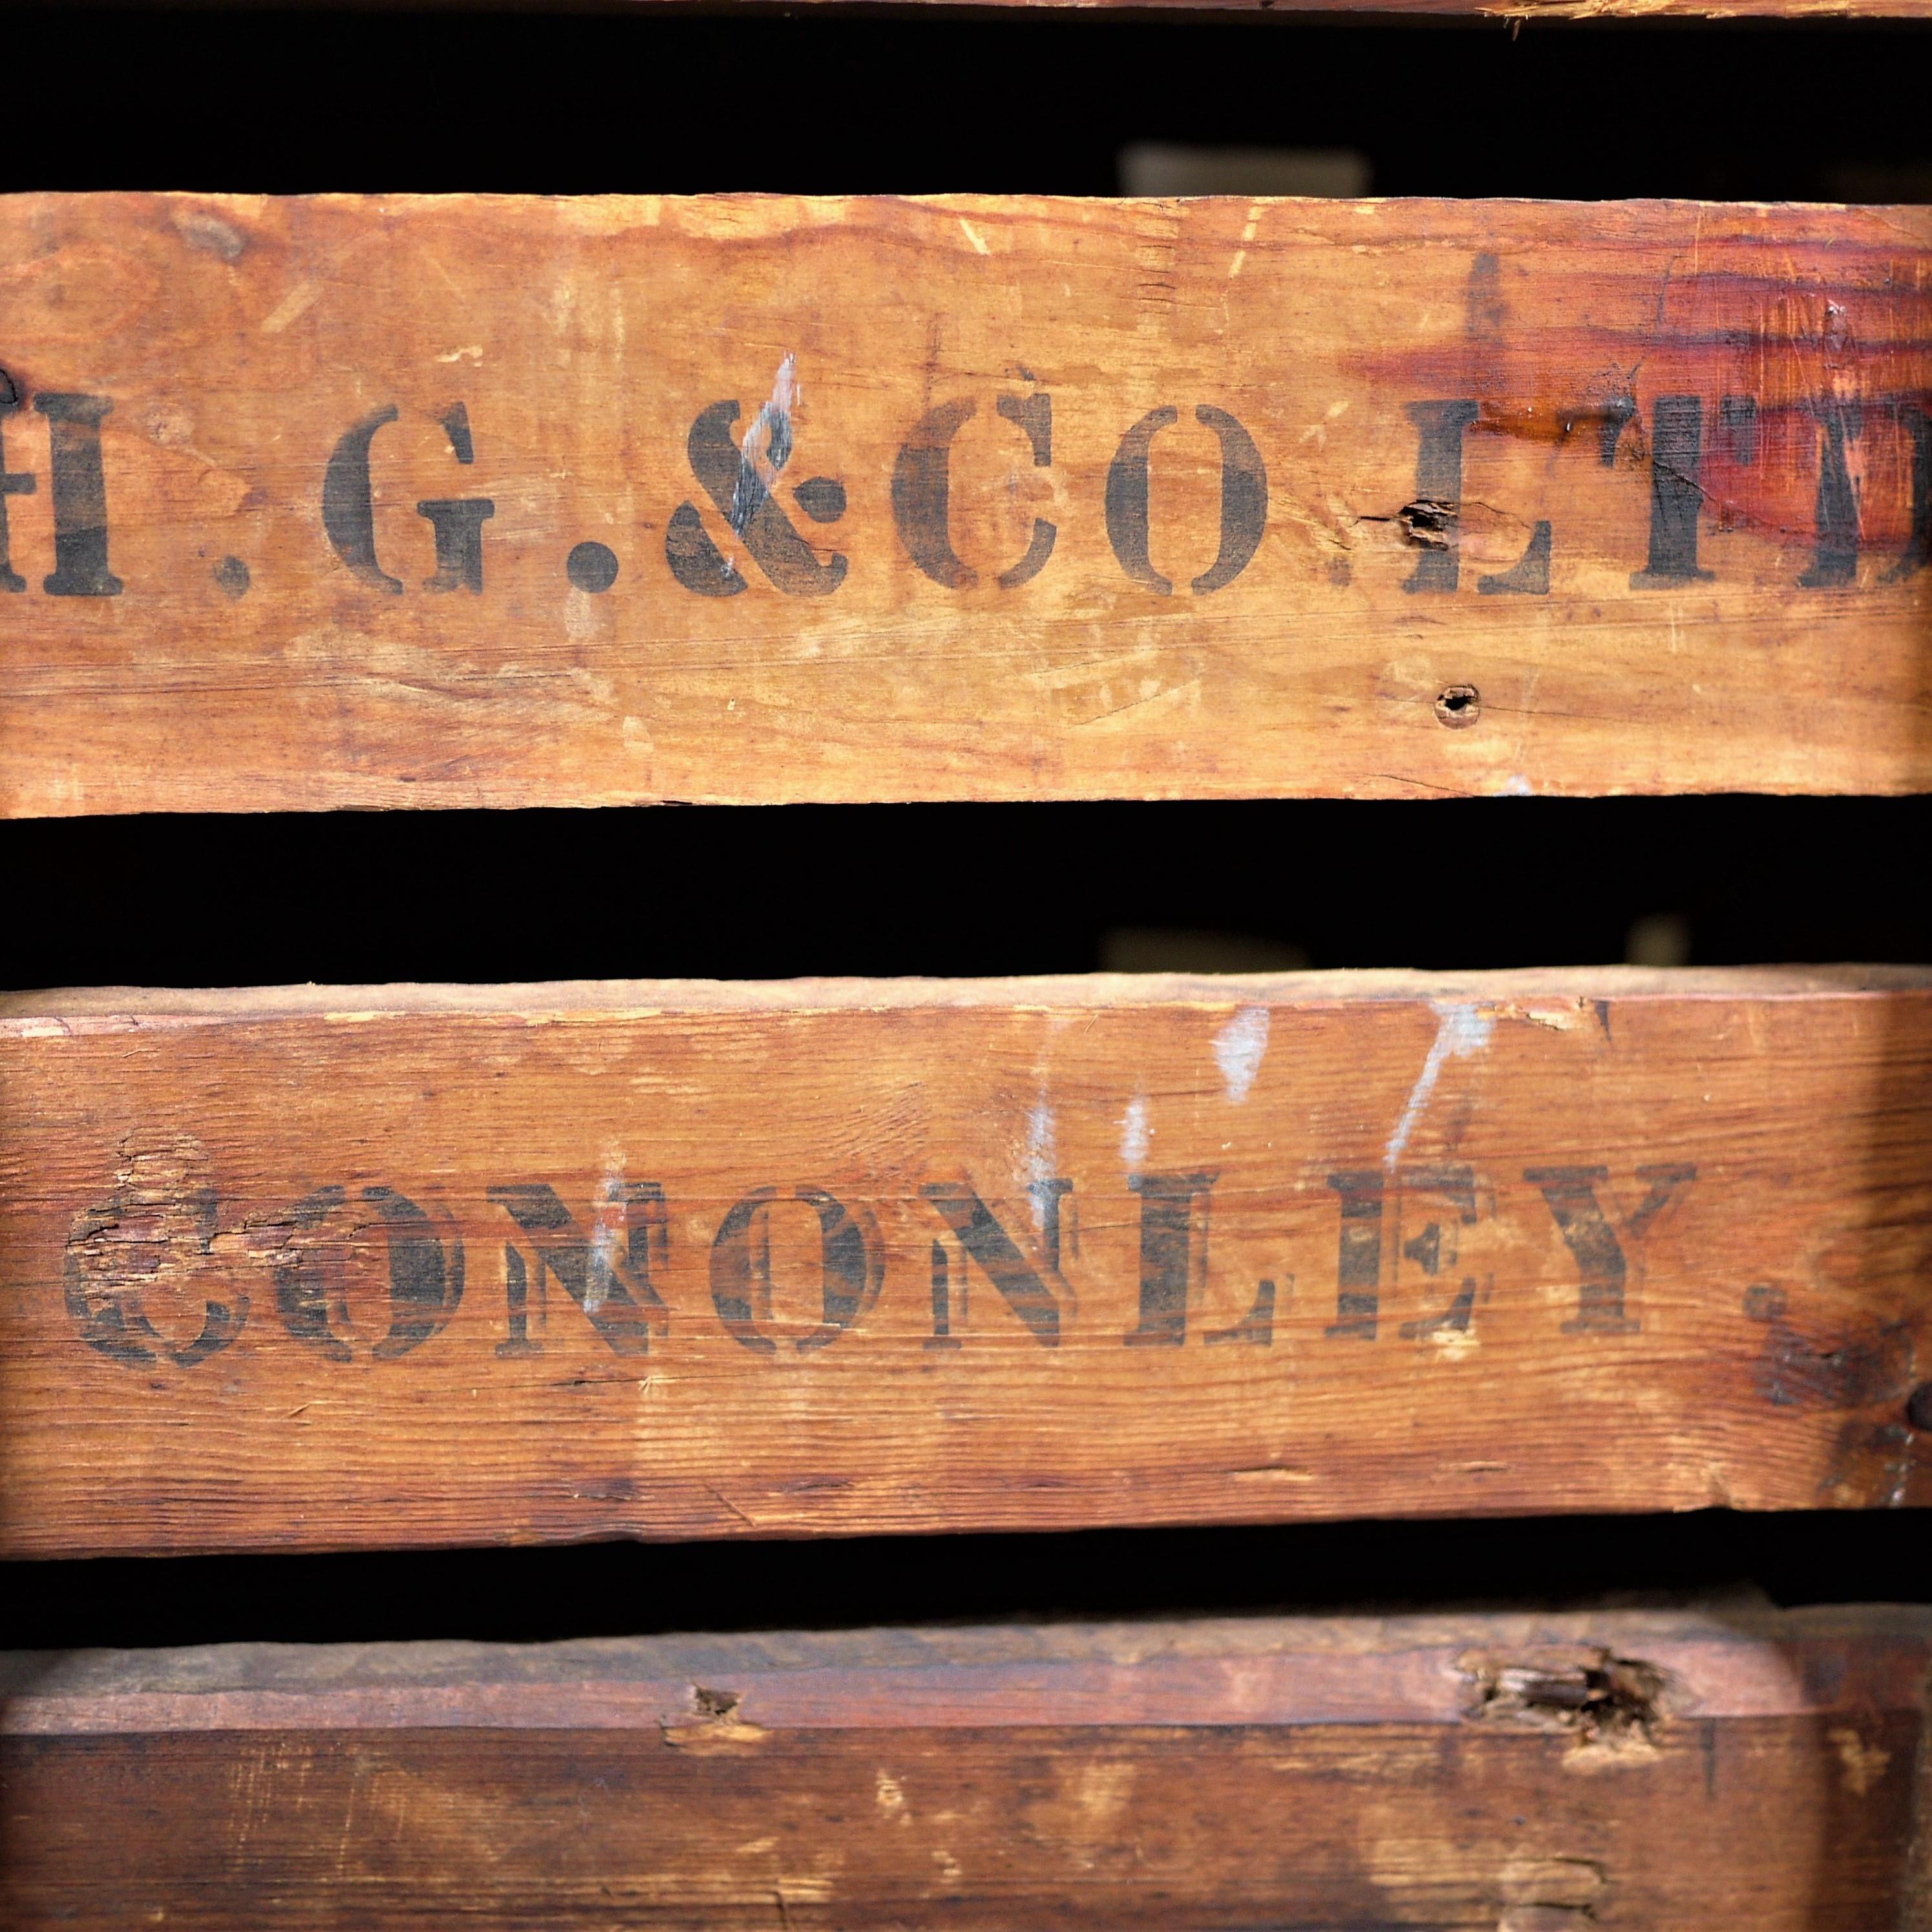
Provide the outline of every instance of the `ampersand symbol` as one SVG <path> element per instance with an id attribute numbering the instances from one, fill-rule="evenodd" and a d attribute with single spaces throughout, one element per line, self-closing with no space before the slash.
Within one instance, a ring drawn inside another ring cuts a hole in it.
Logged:
<path id="1" fill-rule="evenodd" d="M 788 357 L 772 399 L 762 407 L 740 446 L 730 434 L 741 412 L 736 400 L 717 401 L 699 413 L 689 430 L 686 450 L 693 473 L 746 550 L 779 591 L 794 596 L 826 596 L 836 590 L 846 576 L 847 558 L 836 552 L 824 563 L 793 524 L 773 493 L 792 451 L 791 404 L 795 394 Z M 677 581 L 695 594 L 717 597 L 736 596 L 748 587 L 748 580 L 710 538 L 693 503 L 686 500 L 673 514 L 666 532 L 666 559 Z M 814 476 L 797 485 L 792 493 L 800 509 L 814 523 L 830 524 L 842 518 L 847 505 L 844 485 L 834 478 Z"/>

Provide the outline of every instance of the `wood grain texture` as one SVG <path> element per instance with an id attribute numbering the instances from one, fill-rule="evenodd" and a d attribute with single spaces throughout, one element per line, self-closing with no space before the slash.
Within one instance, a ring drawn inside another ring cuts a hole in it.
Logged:
<path id="1" fill-rule="evenodd" d="M 1536 1614 L 857 1632 L 574 1643 L 521 1649 L 461 1644 L 10 1657 L 0 1660 L 0 1895 L 10 1927 L 537 1927 L 673 1924 L 1449 1927 L 1543 1932 L 1696 1924 L 1731 1932 L 1870 1932 L 1900 1927 L 1932 1620 L 1924 1610 L 1859 1609 L 1789 1613 Z"/>
<path id="2" fill-rule="evenodd" d="M 1418 202 L 233 198 L 118 194 L 4 200 L 7 565 L 0 574 L 0 809 L 15 814 L 650 801 L 1909 790 L 1932 784 L 1932 216 L 1925 209 Z"/>
<path id="3" fill-rule="evenodd" d="M 33 995 L 0 1006 L 0 1547 L 10 1554 L 896 1531 L 1517 1510 L 1892 1504 L 1932 1501 L 1926 1283 L 1932 1232 L 1932 975 L 1886 968 L 1662 974 L 1616 970 L 1443 980 L 1390 973 L 1190 982 L 1159 978 Z"/>
<path id="4" fill-rule="evenodd" d="M 900 0 L 913 11 L 962 8 L 976 10 L 1029 8 L 1160 15 L 1194 13 L 1264 12 L 1283 24 L 1300 17 L 1426 16 L 1514 21 L 1678 18 L 1705 20 L 1767 17 L 1816 21 L 1918 19 L 1932 13 L 1932 0 Z M 688 11 L 687 0 L 495 0 L 498 10 L 584 13 L 645 11 L 668 7 Z M 706 13 L 768 14 L 771 0 L 706 0 Z M 473 10 L 473 0 L 409 0 L 411 11 Z M 338 0 L 339 11 L 379 13 L 394 4 L 394 0 Z M 802 0 L 814 12 L 831 14 L 854 10 L 851 0 Z M 240 11 L 261 7 L 265 0 L 212 0 L 212 4 Z M 136 9 L 164 7 L 169 0 L 133 0 Z M 74 4 L 96 4 L 96 0 L 70 0 Z"/>

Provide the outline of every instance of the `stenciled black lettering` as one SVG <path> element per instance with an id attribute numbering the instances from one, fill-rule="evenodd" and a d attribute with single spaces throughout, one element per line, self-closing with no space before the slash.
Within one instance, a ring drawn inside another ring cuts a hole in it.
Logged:
<path id="1" fill-rule="evenodd" d="M 444 429 L 453 455 L 459 464 L 467 466 L 474 464 L 473 439 L 465 404 L 459 399 L 437 418 L 440 426 Z"/>
<path id="2" fill-rule="evenodd" d="M 533 1264 L 527 1265 L 513 1244 L 505 1246 L 505 1282 L 508 1337 L 496 1348 L 500 1356 L 526 1355 L 542 1352 L 529 1334 L 529 1304 L 533 1289 L 541 1304 L 546 1275 L 557 1280 L 613 1354 L 628 1357 L 648 1354 L 653 1328 L 662 1328 L 668 1313 L 652 1281 L 652 1263 L 664 1267 L 668 1242 L 664 1190 L 657 1182 L 613 1180 L 605 1184 L 590 1231 L 584 1229 L 552 1186 L 540 1182 L 490 1186 L 487 1196 L 504 1209 L 530 1241 Z M 623 1230 L 624 1250 L 617 1250 L 617 1226 Z"/>
<path id="3" fill-rule="evenodd" d="M 712 1243 L 710 1269 L 712 1299 L 719 1320 L 734 1340 L 754 1352 L 775 1354 L 778 1343 L 766 1330 L 772 1289 L 768 1215 L 774 1204 L 786 1198 L 808 1205 L 818 1217 L 820 1233 L 821 1320 L 794 1344 L 800 1354 L 824 1348 L 849 1330 L 876 1299 L 884 1280 L 884 1256 L 876 1227 L 863 1209 L 855 1214 L 836 1197 L 824 1190 L 800 1186 L 788 1197 L 775 1188 L 760 1189 L 740 1199 L 728 1212 Z"/>
<path id="4" fill-rule="evenodd" d="M 957 555 L 951 540 L 950 525 L 950 448 L 957 430 L 976 412 L 974 401 L 965 398 L 938 405 L 922 416 L 897 453 L 891 488 L 891 501 L 897 532 L 910 557 L 923 573 L 946 588 L 968 588 L 977 581 L 977 572 Z"/>
<path id="5" fill-rule="evenodd" d="M 26 579 L 11 567 L 7 498 L 11 495 L 35 494 L 38 480 L 32 472 L 8 472 L 4 468 L 4 437 L 0 436 L 0 590 L 20 593 L 26 590 Z M 0 370 L 0 431 L 4 431 L 4 418 L 19 410 L 20 395 L 10 375 Z"/>
<path id="6" fill-rule="evenodd" d="M 1214 431 L 1220 448 L 1220 509 L 1217 556 L 1208 568 L 1192 579 L 1190 587 L 1196 596 L 1210 595 L 1236 579 L 1254 556 L 1264 534 L 1269 500 L 1266 467 L 1249 431 L 1228 412 L 1203 404 L 1193 411 L 1197 422 Z M 1154 435 L 1178 421 L 1178 410 L 1169 405 L 1149 412 L 1125 433 L 1109 466 L 1104 488 L 1105 522 L 1110 545 L 1123 570 L 1132 580 L 1163 596 L 1172 594 L 1173 584 L 1154 568 L 1150 556 L 1150 453 Z"/>
<path id="7" fill-rule="evenodd" d="M 1446 1200 L 1453 1211 L 1454 1219 L 1430 1218 L 1414 1237 L 1401 1241 L 1400 1253 L 1432 1280 L 1456 1269 L 1459 1253 L 1457 1227 L 1474 1225 L 1478 1218 L 1474 1172 L 1464 1165 L 1402 1170 L 1397 1178 L 1405 1209 L 1411 1196 L 1433 1195 Z M 1400 1324 L 1400 1334 L 1407 1340 L 1427 1339 L 1442 1333 L 1466 1333 L 1469 1330 L 1478 1284 L 1474 1276 L 1462 1276 L 1456 1294 L 1446 1310 Z"/>
<path id="8" fill-rule="evenodd" d="M 1226 1328 L 1205 1332 L 1203 1340 L 1208 1345 L 1240 1342 L 1265 1347 L 1271 1346 L 1277 1286 L 1274 1280 L 1265 1278 L 1258 1280 L 1256 1296 L 1250 1309 L 1240 1321 Z M 1288 1282 L 1292 1293 L 1294 1279 L 1291 1276 Z"/>
<path id="9" fill-rule="evenodd" d="M 1932 415 L 1924 404 L 1915 402 L 1898 405 L 1898 416 L 1911 446 L 1911 508 L 1906 548 L 1887 580 L 1897 581 L 1910 577 L 1932 562 Z M 0 490 L 9 479 L 0 478 Z M 4 542 L 4 531 L 0 531 L 0 542 Z"/>
<path id="10" fill-rule="evenodd" d="M 445 1214 L 434 1217 L 413 1201 L 386 1186 L 368 1186 L 360 1190 L 360 1200 L 373 1208 L 384 1237 L 388 1327 L 368 1351 L 375 1359 L 393 1359 L 419 1347 L 445 1327 L 460 1304 L 464 1289 L 464 1250 L 452 1220 Z M 287 1210 L 293 1233 L 285 1245 L 290 1258 L 277 1262 L 273 1270 L 278 1310 L 290 1336 L 340 1362 L 352 1360 L 354 1334 L 346 1310 L 350 1249 L 359 1249 L 368 1225 L 360 1220 L 334 1239 L 326 1232 L 328 1222 L 348 1204 L 346 1189 L 332 1185 L 316 1190 Z"/>
<path id="11" fill-rule="evenodd" d="M 96 395 L 56 392 L 37 394 L 34 407 L 50 424 L 51 488 L 56 568 L 43 580 L 45 592 L 57 596 L 97 597 L 120 596 L 124 586 L 109 568 L 109 535 L 100 425 L 114 405 L 109 398 Z"/>
<path id="12" fill-rule="evenodd" d="M 1058 1178 L 1036 1186 L 1034 1195 L 1046 1263 L 1046 1276 L 1030 1263 L 968 1182 L 939 1182 L 922 1184 L 920 1191 L 949 1226 L 964 1253 L 979 1266 L 1036 1341 L 1048 1348 L 1058 1346 L 1060 1334 L 1061 1293 L 1066 1287 L 1060 1274 L 1060 1200 L 1072 1183 Z M 950 1309 L 941 1306 L 946 1293 L 944 1250 L 935 1244 L 934 1285 L 934 1336 L 950 1333 Z M 941 1314 L 949 1318 L 942 1330 Z"/>
<path id="13" fill-rule="evenodd" d="M 1700 524 L 1705 494 L 1701 480 L 1703 402 L 1696 395 L 1660 395 L 1653 404 L 1651 442 L 1651 506 L 1647 565 L 1629 579 L 1633 588 L 1666 588 L 1711 578 L 1712 573 L 1698 565 Z"/>
<path id="14" fill-rule="evenodd" d="M 1595 1189 L 1609 1180 L 1607 1168 L 1580 1166 L 1526 1168 L 1524 1180 L 1538 1188 L 1578 1268 L 1580 1279 L 1576 1315 L 1562 1324 L 1564 1334 L 1630 1334 L 1640 1331 L 1641 1319 L 1627 1309 L 1628 1264 L 1624 1247 L 1597 1197 Z M 1647 1194 L 1624 1222 L 1624 1237 L 1635 1247 L 1657 1216 L 1696 1177 L 1695 1166 L 1672 1163 L 1640 1167 L 1636 1175 L 1647 1184 Z"/>
<path id="15" fill-rule="evenodd" d="M 322 506 L 324 532 L 334 550 L 358 581 L 392 595 L 402 595 L 404 587 L 400 580 L 386 574 L 379 563 L 376 547 L 370 464 L 370 446 L 376 430 L 398 418 L 398 407 L 389 404 L 363 417 L 338 440 L 327 463 L 323 480 Z"/>
<path id="16" fill-rule="evenodd" d="M 960 1340 L 951 1333 L 950 1270 L 945 1243 L 935 1238 L 931 1244 L 931 1299 L 932 1331 L 924 1346 L 929 1350 L 950 1351 L 958 1348 Z"/>
<path id="17" fill-rule="evenodd" d="M 424 582 L 425 589 L 439 592 L 463 590 L 479 595 L 483 589 L 482 524 L 495 514 L 494 501 L 486 498 L 458 500 L 427 500 L 417 503 L 417 514 L 431 521 L 434 536 L 436 572 Z"/>
<path id="18" fill-rule="evenodd" d="M 698 415 L 687 436 L 687 455 L 692 472 L 734 535 L 774 586 L 788 596 L 830 595 L 844 581 L 848 564 L 844 555 L 835 553 L 823 564 L 772 494 L 772 483 L 790 458 L 793 436 L 788 410 L 774 402 L 761 409 L 742 452 L 730 433 L 741 412 L 737 400 L 714 402 Z M 674 575 L 682 586 L 698 594 L 712 596 L 736 596 L 748 587 L 748 581 L 710 538 L 695 507 L 688 501 L 678 506 L 666 529 L 666 556 Z M 832 478 L 814 478 L 808 485 L 813 520 L 831 521 L 844 514 L 843 491 Z M 759 442 L 770 481 L 759 466 Z"/>
<path id="19" fill-rule="evenodd" d="M 1419 435 L 1413 501 L 1402 511 L 1402 520 L 1420 549 L 1414 568 L 1403 583 L 1404 590 L 1416 593 L 1454 593 L 1460 583 L 1460 508 L 1465 433 L 1479 414 L 1478 404 L 1472 398 L 1418 401 L 1405 405 L 1405 414 Z"/>
<path id="20" fill-rule="evenodd" d="M 1719 460 L 1740 467 L 1750 467 L 1756 462 L 1760 416 L 1755 398 L 1748 395 L 1730 394 L 1720 396 L 1713 444 L 1713 455 Z"/>
<path id="21" fill-rule="evenodd" d="M 1524 551 L 1516 563 L 1502 572 L 1483 574 L 1477 581 L 1480 594 L 1516 594 L 1543 596 L 1549 594 L 1553 528 L 1548 520 L 1540 520 L 1534 525 Z"/>
<path id="22" fill-rule="evenodd" d="M 1130 1174 L 1128 1188 L 1140 1197 L 1139 1294 L 1138 1324 L 1123 1337 L 1129 1346 L 1180 1346 L 1185 1342 L 1190 1288 L 1198 1296 L 1205 1289 L 1210 1196 L 1219 1172 L 1211 1171 L 1190 1173 Z"/>
<path id="23" fill-rule="evenodd" d="M 1381 1170 L 1360 1170 L 1330 1174 L 1326 1184 L 1340 1196 L 1340 1226 L 1338 1240 L 1336 1319 L 1324 1331 L 1330 1336 L 1374 1340 L 1378 1322 L 1384 1178 Z"/>
<path id="24" fill-rule="evenodd" d="M 977 582 L 978 573 L 958 556 L 952 542 L 950 520 L 951 448 L 958 430 L 976 413 L 974 401 L 967 398 L 939 404 L 922 416 L 897 454 L 890 492 L 896 527 L 908 555 L 922 572 L 948 589 L 970 588 Z M 1051 397 L 1001 394 L 997 400 L 997 413 L 1019 426 L 1027 436 L 1036 468 L 1051 464 Z M 1052 555 L 1058 534 L 1054 524 L 1036 517 L 1025 555 L 996 579 L 1001 589 L 1013 589 L 1036 577 Z"/>
<path id="25" fill-rule="evenodd" d="M 1856 583 L 1860 543 L 1858 495 L 1852 476 L 1849 446 L 1862 436 L 1864 413 L 1858 405 L 1825 398 L 1813 406 L 1819 425 L 1819 476 L 1816 496 L 1814 553 L 1811 565 L 1797 580 L 1802 588 L 1842 587 Z"/>

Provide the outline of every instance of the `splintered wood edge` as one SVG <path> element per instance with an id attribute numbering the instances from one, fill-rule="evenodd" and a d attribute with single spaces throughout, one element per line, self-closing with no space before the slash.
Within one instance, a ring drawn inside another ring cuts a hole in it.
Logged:
<path id="1" fill-rule="evenodd" d="M 653 1015 L 992 1009 L 1112 1009 L 1256 1004 L 1322 1005 L 1342 1001 L 1447 999 L 1586 1004 L 1595 998 L 1814 998 L 1916 992 L 1932 989 L 1932 966 L 1842 965 L 1654 968 L 1618 966 L 1436 973 L 1394 968 L 1239 975 L 1100 974 L 982 978 L 806 978 L 777 982 L 688 980 L 581 980 L 484 985 L 408 983 L 188 989 L 113 988 L 49 989 L 0 994 L 0 1038 L 151 1028 L 167 1024 L 322 1017 L 347 1022 L 402 1016 L 599 1018 Z"/>
<path id="2" fill-rule="evenodd" d="M 1515 1612 L 1436 1616 L 1255 1618 L 578 1640 L 536 1646 L 458 1642 L 320 1646 L 234 1645 L 179 1650 L 0 1654 L 0 1734 L 40 1736 L 202 1730 L 490 1728 L 676 1730 L 720 1724 L 745 1737 L 770 1730 L 1416 1724 L 1454 1726 L 1508 1715 L 1485 1708 L 1506 1673 L 1556 1677 L 1612 1666 L 1658 1684 L 1653 1717 L 1750 1718 L 1924 1706 L 1932 1607 L 1875 1606 L 1770 1611 Z"/>

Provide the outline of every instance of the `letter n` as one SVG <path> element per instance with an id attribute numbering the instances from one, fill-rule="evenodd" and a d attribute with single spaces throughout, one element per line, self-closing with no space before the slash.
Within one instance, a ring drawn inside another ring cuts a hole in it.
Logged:
<path id="1" fill-rule="evenodd" d="M 1010 1306 L 1042 1347 L 1057 1347 L 1060 1337 L 1060 1306 L 1058 1294 L 1024 1256 L 969 1183 L 937 1182 L 922 1184 L 920 1192 L 943 1218 L 968 1256 L 977 1263 Z M 1058 1181 L 1046 1184 L 1048 1272 L 1059 1282 L 1058 1198 L 1071 1184 Z"/>
<path id="2" fill-rule="evenodd" d="M 506 1356 L 538 1353 L 542 1346 L 529 1339 L 527 1298 L 532 1286 L 541 1292 L 545 1270 L 562 1285 L 613 1353 L 630 1357 L 648 1353 L 652 1327 L 662 1325 L 668 1311 L 650 1281 L 652 1253 L 662 1264 L 668 1239 L 663 1188 L 653 1181 L 606 1184 L 602 1209 L 590 1232 L 582 1228 L 554 1189 L 542 1182 L 489 1187 L 488 1198 L 502 1206 L 527 1238 L 535 1258 L 531 1267 L 514 1244 L 506 1244 L 506 1283 L 510 1334 L 497 1352 Z M 620 1256 L 608 1211 L 619 1210 L 624 1230 L 624 1251 Z"/>

